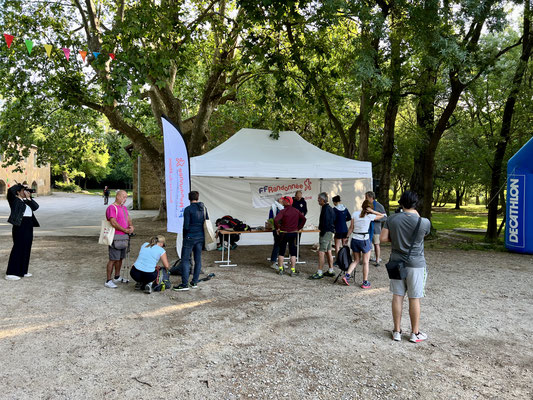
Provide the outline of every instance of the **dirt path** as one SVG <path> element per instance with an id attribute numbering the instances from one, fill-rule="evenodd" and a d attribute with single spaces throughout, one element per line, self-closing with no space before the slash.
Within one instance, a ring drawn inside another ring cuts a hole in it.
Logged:
<path id="1" fill-rule="evenodd" d="M 204 253 L 204 264 L 217 276 L 195 291 L 146 294 L 135 291 L 131 283 L 114 290 L 104 288 L 106 249 L 96 244 L 94 238 L 58 238 L 36 237 L 30 267 L 35 276 L 18 282 L 1 281 L 0 339 L 2 399 L 164 399 L 168 398 L 213 399 L 255 398 L 260 399 L 352 399 L 356 398 L 445 399 L 531 399 L 533 395 L 533 295 L 533 256 L 491 252 L 427 250 L 429 273 L 426 298 L 422 304 L 422 326 L 431 338 L 426 343 L 393 342 L 390 338 L 390 296 L 385 269 L 371 267 L 372 290 L 333 285 L 330 277 L 317 282 L 305 279 L 316 267 L 316 254 L 304 247 L 302 258 L 310 261 L 299 277 L 277 276 L 264 259 L 271 249 L 265 246 L 242 247 L 231 253 L 239 267 L 225 270 L 212 263 L 219 253 Z M 138 233 L 163 232 L 162 223 L 138 223 Z M 8 239 L 0 243 L 0 258 L 5 266 L 11 245 Z M 136 253 L 145 236 L 134 238 L 132 255 Z M 408 313 L 404 311 L 403 329 L 408 332 Z"/>

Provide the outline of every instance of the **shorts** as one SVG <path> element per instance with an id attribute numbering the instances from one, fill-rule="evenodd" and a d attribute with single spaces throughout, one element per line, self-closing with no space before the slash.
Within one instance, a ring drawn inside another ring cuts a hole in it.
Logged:
<path id="1" fill-rule="evenodd" d="M 345 239 L 347 236 L 347 232 L 341 232 L 337 233 L 337 231 L 334 235 L 334 238 L 337 239 Z"/>
<path id="2" fill-rule="evenodd" d="M 333 238 L 334 235 L 333 232 L 325 232 L 321 235 L 319 235 L 319 252 L 327 252 L 332 250 L 332 246 Z"/>
<path id="3" fill-rule="evenodd" d="M 370 239 L 361 240 L 355 239 L 352 238 L 351 241 L 350 246 L 353 252 L 356 253 L 363 252 L 361 253 L 365 254 L 371 251 L 372 245 L 371 247 Z"/>
<path id="4" fill-rule="evenodd" d="M 373 234 L 373 236 L 372 243 L 375 244 L 380 244 L 380 234 Z"/>
<path id="5" fill-rule="evenodd" d="M 280 233 L 279 238 L 279 255 L 284 256 L 287 244 L 288 244 L 289 248 L 289 252 L 290 256 L 292 256 L 296 257 L 297 255 L 297 248 L 296 243 L 297 233 Z"/>
<path id="6" fill-rule="evenodd" d="M 118 239 L 116 235 L 111 246 L 108 246 L 109 252 L 109 260 L 114 261 L 123 260 L 126 256 L 126 252 L 127 252 L 129 236 L 127 235 L 119 235 Z M 119 237 L 123 236 L 126 238 Z"/>
<path id="7" fill-rule="evenodd" d="M 394 295 L 404 296 L 407 292 L 408 298 L 423 298 L 425 295 L 424 290 L 427 277 L 427 271 L 425 267 L 419 268 L 415 268 L 407 267 L 407 278 L 402 280 L 398 280 L 390 279 L 390 290 Z"/>

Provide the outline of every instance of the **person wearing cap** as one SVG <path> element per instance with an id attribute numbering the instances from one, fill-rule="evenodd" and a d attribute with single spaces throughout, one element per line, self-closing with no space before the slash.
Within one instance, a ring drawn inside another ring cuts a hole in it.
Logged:
<path id="1" fill-rule="evenodd" d="M 332 200 L 334 205 L 333 209 L 335 213 L 335 232 L 334 236 L 335 240 L 335 250 L 337 254 L 342 246 L 347 242 L 347 237 L 348 227 L 346 223 L 347 221 L 351 221 L 351 217 L 350 213 L 342 203 L 341 205 L 341 198 L 338 194 L 332 198 Z"/>
<path id="2" fill-rule="evenodd" d="M 7 198 L 11 211 L 8 220 L 13 226 L 12 230 L 13 246 L 10 255 L 7 269 L 5 277 L 6 280 L 19 280 L 23 277 L 30 277 L 33 275 L 28 272 L 33 238 L 33 228 L 40 226 L 33 212 L 37 210 L 39 206 L 36 201 L 32 198 L 30 190 L 27 185 L 17 184 L 8 189 Z"/>
<path id="3" fill-rule="evenodd" d="M 278 272 L 281 276 L 284 272 L 283 264 L 285 251 L 288 243 L 291 265 L 291 277 L 298 273 L 295 268 L 297 251 L 296 240 L 298 231 L 302 229 L 306 221 L 305 215 L 292 206 L 294 200 L 290 197 L 286 196 L 279 199 L 284 208 L 274 219 L 275 228 L 278 231 L 279 237 Z"/>

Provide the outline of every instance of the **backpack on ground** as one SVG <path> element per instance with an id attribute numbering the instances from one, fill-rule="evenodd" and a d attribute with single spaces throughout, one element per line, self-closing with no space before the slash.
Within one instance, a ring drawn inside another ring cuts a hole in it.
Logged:
<path id="1" fill-rule="evenodd" d="M 157 292 L 159 291 L 163 291 L 172 287 L 172 285 L 170 281 L 170 275 L 168 271 L 163 267 L 160 267 L 156 278 L 153 283 L 152 287 L 153 291 Z"/>
<path id="2" fill-rule="evenodd" d="M 336 283 L 338 279 L 343 272 L 347 271 L 349 267 L 352 262 L 351 252 L 349 247 L 345 245 L 339 251 L 336 255 L 337 266 L 338 266 L 341 271 L 337 276 L 334 282 L 332 283 Z"/>

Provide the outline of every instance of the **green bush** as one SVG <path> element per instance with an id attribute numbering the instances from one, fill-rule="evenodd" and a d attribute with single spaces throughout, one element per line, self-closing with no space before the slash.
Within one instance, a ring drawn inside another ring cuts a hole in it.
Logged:
<path id="1" fill-rule="evenodd" d="M 67 183 L 59 181 L 55 181 L 55 185 L 59 190 L 67 192 L 74 192 L 76 193 L 81 192 L 81 187 L 72 182 L 71 183 Z"/>

